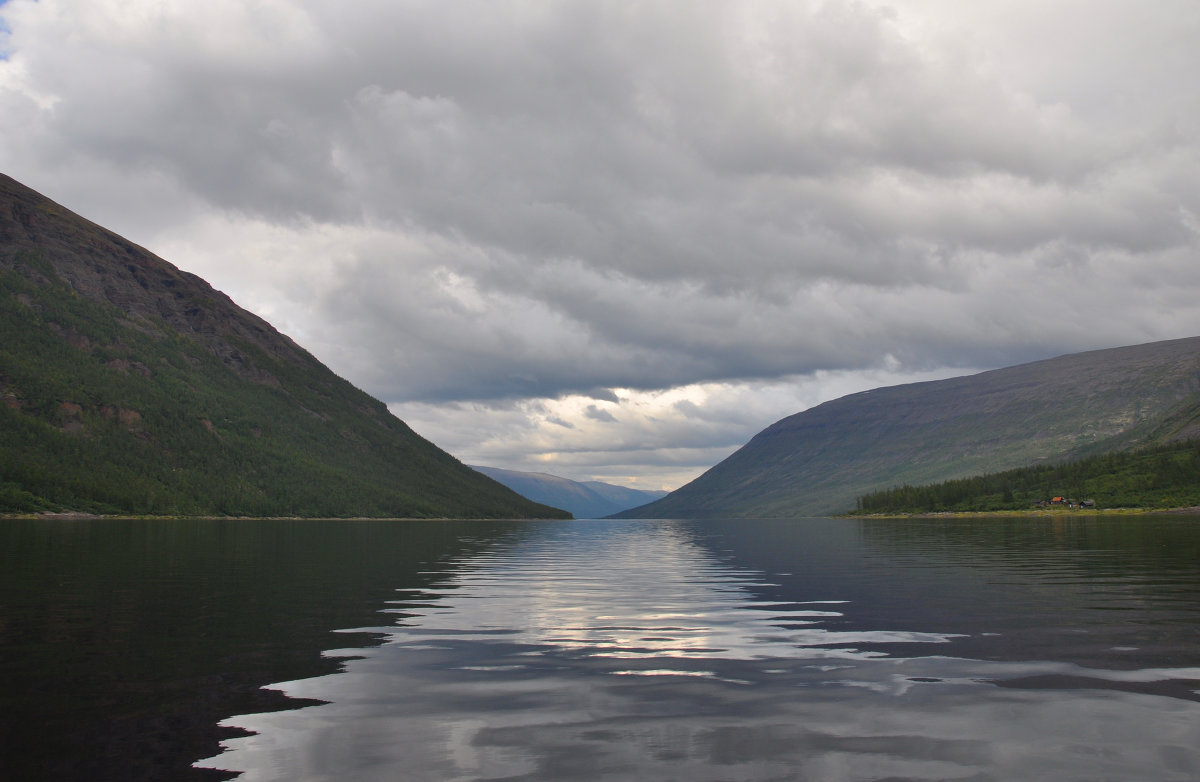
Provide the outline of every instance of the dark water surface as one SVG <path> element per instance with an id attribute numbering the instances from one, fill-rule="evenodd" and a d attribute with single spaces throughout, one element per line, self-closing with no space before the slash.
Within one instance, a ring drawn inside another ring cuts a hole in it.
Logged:
<path id="1" fill-rule="evenodd" d="M 1200 516 L 1057 517 L 1023 519 L 489 522 L 0 521 L 0 779 L 161 779 L 358 780 L 1200 780 Z"/>

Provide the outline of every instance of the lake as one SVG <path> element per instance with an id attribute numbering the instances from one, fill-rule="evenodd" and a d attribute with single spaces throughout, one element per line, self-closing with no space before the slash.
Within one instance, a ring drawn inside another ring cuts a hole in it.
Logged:
<path id="1" fill-rule="evenodd" d="M 1200 515 L 1057 516 L 1015 518 L 512 522 L 39 520 L 0 522 L 0 779 L 183 780 L 1184 780 L 1200 779 Z"/>

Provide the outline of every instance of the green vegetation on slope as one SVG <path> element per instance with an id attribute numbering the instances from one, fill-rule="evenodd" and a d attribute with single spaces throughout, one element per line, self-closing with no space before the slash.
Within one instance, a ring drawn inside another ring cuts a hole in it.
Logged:
<path id="1" fill-rule="evenodd" d="M 905 485 L 867 494 L 858 499 L 856 514 L 874 514 L 1005 511 L 1025 509 L 1060 497 L 1070 501 L 1094 501 L 1097 508 L 1166 508 L 1200 506 L 1200 438 L 1127 452 L 1111 453 L 1060 464 L 1028 467 L 922 486 Z"/>
<path id="2" fill-rule="evenodd" d="M 258 383 L 231 371 L 205 346 L 166 327 L 131 323 L 118 308 L 79 297 L 38 256 L 23 252 L 16 265 L 41 271 L 46 281 L 40 284 L 15 271 L 0 269 L 0 512 L 70 509 L 103 513 L 340 516 L 561 516 L 560 512 L 528 503 L 497 484 L 477 480 L 476 473 L 424 441 L 376 401 L 318 365 L 302 366 L 275 358 L 248 342 L 237 347 L 262 373 Z"/>
<path id="3" fill-rule="evenodd" d="M 566 512 L 533 503 L 471 469 L 416 434 L 379 402 L 338 376 L 277 331 L 201 281 L 0 174 L 0 512 L 76 511 L 163 515 L 563 518 Z"/>
<path id="4" fill-rule="evenodd" d="M 922 485 L 1039 464 L 1145 447 L 1200 436 L 1200 337 L 1079 353 L 958 378 L 874 389 L 830 401 L 776 422 L 705 474 L 659 501 L 619 514 L 626 517 L 787 517 L 844 513 L 854 508 L 857 496 L 899 485 Z"/>

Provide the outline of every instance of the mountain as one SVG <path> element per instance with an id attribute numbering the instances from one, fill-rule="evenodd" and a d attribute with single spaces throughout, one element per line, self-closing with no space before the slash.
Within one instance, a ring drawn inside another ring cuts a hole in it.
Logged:
<path id="1" fill-rule="evenodd" d="M 0 174 L 0 511 L 76 510 L 103 513 L 280 516 L 463 517 L 564 517 L 563 512 L 533 503 L 462 464 L 415 433 L 377 401 L 332 372 L 295 343 L 200 279 L 73 213 L 6 176 Z"/>
<path id="2" fill-rule="evenodd" d="M 1200 336 L 1156 343 L 1080 353 L 959 378 L 881 388 L 840 398 L 778 421 L 718 465 L 661 500 L 617 514 L 622 517 L 782 517 L 839 513 L 853 508 L 858 495 L 903 484 L 918 485 L 1049 462 L 1181 440 L 1200 435 Z"/>
<path id="3" fill-rule="evenodd" d="M 664 497 L 668 492 L 631 489 L 597 481 L 581 482 L 543 473 L 522 472 L 482 466 L 472 466 L 477 470 L 510 488 L 530 500 L 569 511 L 577 518 L 600 518 Z"/>

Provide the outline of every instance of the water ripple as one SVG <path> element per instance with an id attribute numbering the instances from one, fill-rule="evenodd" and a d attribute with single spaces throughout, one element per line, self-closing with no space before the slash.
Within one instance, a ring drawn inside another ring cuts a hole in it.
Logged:
<path id="1" fill-rule="evenodd" d="M 828 551 L 798 552 L 786 571 L 749 568 L 698 543 L 683 525 L 624 522 L 557 524 L 442 566 L 432 587 L 399 589 L 385 611 L 395 624 L 364 629 L 386 636 L 379 648 L 331 651 L 349 657 L 345 673 L 279 685 L 290 696 L 329 701 L 327 705 L 279 714 L 242 716 L 228 722 L 257 734 L 225 742 L 228 751 L 206 765 L 245 771 L 245 780 L 308 780 L 358 779 L 547 780 L 909 779 L 914 780 L 1200 779 L 1200 668 L 1192 666 L 1110 670 L 1051 660 L 985 660 L 930 653 L 968 638 L 964 633 L 862 626 L 859 597 L 871 552 L 835 549 L 846 560 L 840 577 L 796 582 L 796 575 L 828 567 Z M 895 589 L 913 572 L 903 563 L 864 579 Z M 1049 578 L 1031 591 L 1061 589 Z M 1005 640 L 988 630 L 973 641 Z"/>

